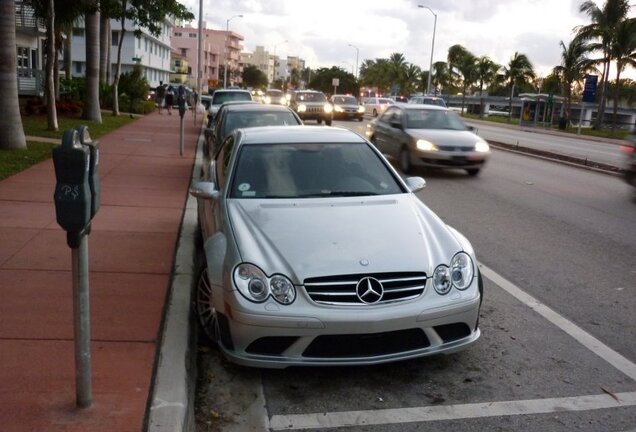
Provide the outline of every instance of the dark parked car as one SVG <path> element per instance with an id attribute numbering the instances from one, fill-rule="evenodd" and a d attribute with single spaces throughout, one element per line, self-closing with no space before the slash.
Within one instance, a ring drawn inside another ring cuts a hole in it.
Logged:
<path id="1" fill-rule="evenodd" d="M 365 113 L 365 107 L 359 103 L 355 97 L 347 95 L 334 95 L 329 99 L 333 106 L 333 118 L 338 119 L 356 119 L 361 122 Z"/>
<path id="2" fill-rule="evenodd" d="M 236 89 L 219 89 L 214 91 L 212 98 L 209 105 L 208 114 L 213 121 L 219 107 L 224 103 L 230 101 L 251 101 L 253 100 L 252 96 L 250 92 L 246 90 Z"/>
<path id="3" fill-rule="evenodd" d="M 320 125 L 324 120 L 326 125 L 330 126 L 332 124 L 333 114 L 333 107 L 328 101 L 325 95 L 321 92 L 310 90 L 304 90 L 302 91 L 297 91 L 292 93 L 289 103 L 291 108 L 297 113 L 302 120 L 316 120 Z"/>
<path id="4" fill-rule="evenodd" d="M 274 89 L 267 89 L 265 93 L 262 98 L 263 103 L 270 104 L 287 105 L 287 100 L 285 94 L 282 90 Z"/>
<path id="5" fill-rule="evenodd" d="M 406 173 L 410 172 L 413 166 L 420 166 L 444 168 L 463 168 L 472 176 L 477 175 L 490 155 L 489 144 L 473 132 L 474 128 L 467 126 L 457 114 L 449 109 L 432 105 L 396 104 L 389 107 L 383 114 L 368 125 L 367 135 L 382 153 L 398 160 L 401 170 Z"/>
<path id="6" fill-rule="evenodd" d="M 281 126 L 302 125 L 302 122 L 296 113 L 287 107 L 278 105 L 266 105 L 255 103 L 225 103 L 220 109 L 217 114 L 217 120 L 212 128 L 211 139 L 206 141 L 207 149 L 203 148 L 206 154 L 214 154 L 217 146 L 220 143 L 235 129 L 263 126 Z"/>

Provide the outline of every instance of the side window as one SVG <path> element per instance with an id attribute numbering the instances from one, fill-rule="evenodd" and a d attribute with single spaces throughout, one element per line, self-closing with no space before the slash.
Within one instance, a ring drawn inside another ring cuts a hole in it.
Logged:
<path id="1" fill-rule="evenodd" d="M 216 179 L 218 187 L 218 190 L 222 190 L 226 182 L 229 171 L 229 165 L 233 147 L 235 140 L 233 135 L 227 138 L 223 143 L 219 152 L 216 158 Z"/>
<path id="2" fill-rule="evenodd" d="M 391 108 L 389 108 L 380 116 L 379 121 L 383 122 L 388 124 L 394 119 L 396 110 Z"/>

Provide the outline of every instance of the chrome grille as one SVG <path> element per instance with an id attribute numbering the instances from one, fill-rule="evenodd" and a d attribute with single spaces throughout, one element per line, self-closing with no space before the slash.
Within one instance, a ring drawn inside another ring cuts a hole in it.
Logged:
<path id="1" fill-rule="evenodd" d="M 425 272 L 401 272 L 399 273 L 387 273 L 365 274 L 346 275 L 309 278 L 304 281 L 304 286 L 309 296 L 314 302 L 324 304 L 349 305 L 367 305 L 358 298 L 355 287 L 362 278 L 371 277 L 381 282 L 384 292 L 382 297 L 377 304 L 383 304 L 413 299 L 421 295 L 424 291 L 427 278 Z"/>

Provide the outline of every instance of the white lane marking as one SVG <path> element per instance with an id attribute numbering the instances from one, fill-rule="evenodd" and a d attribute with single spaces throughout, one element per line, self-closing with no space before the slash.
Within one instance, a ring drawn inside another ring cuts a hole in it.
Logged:
<path id="1" fill-rule="evenodd" d="M 562 330 L 598 356 L 635 381 L 636 381 L 636 365 L 632 362 L 597 339 L 578 326 L 522 290 L 518 287 L 488 267 L 480 263 L 479 266 L 483 275 L 547 320 Z"/>
<path id="2" fill-rule="evenodd" d="M 636 392 L 616 393 L 617 400 L 606 394 L 559 398 L 449 405 L 406 408 L 288 415 L 274 415 L 269 420 L 270 430 L 292 430 L 346 427 L 421 422 L 502 416 L 541 414 L 559 412 L 591 410 L 632 406 L 636 406 Z M 636 380 L 636 365 L 570 321 L 560 315 L 485 265 L 479 264 L 483 275 L 534 311 L 565 332 L 591 351 L 634 380 Z"/>
<path id="3" fill-rule="evenodd" d="M 274 415 L 270 420 L 270 430 L 289 430 L 318 429 L 378 425 L 465 419 L 504 416 L 541 414 L 561 412 L 570 412 L 612 408 L 627 407 L 636 405 L 636 392 L 616 393 L 618 401 L 606 394 L 559 398 L 479 403 L 392 409 L 337 412 L 290 415 Z"/>

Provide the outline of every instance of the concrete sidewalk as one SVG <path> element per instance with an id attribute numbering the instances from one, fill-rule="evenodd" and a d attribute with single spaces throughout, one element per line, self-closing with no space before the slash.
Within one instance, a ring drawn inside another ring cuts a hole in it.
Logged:
<path id="1" fill-rule="evenodd" d="M 153 113 L 100 138 L 101 207 L 93 221 L 88 243 L 89 252 L 93 407 L 84 410 L 76 409 L 71 266 L 71 254 L 64 231 L 57 225 L 53 200 L 55 177 L 52 161 L 48 160 L 0 182 L 0 366 L 0 430 L 5 432 L 24 431 L 142 431 L 150 421 L 146 417 L 155 388 L 154 379 L 166 303 L 174 276 L 175 254 L 199 137 L 201 120 L 195 126 L 190 112 L 185 117 L 185 153 L 179 156 L 179 116 Z"/>

